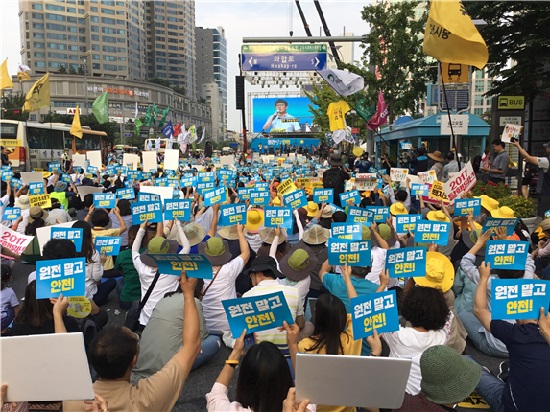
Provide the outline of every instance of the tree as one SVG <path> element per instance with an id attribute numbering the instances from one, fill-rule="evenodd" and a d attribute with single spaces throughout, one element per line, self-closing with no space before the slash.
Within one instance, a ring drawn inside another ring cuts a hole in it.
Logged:
<path id="1" fill-rule="evenodd" d="M 463 2 L 468 13 L 472 19 L 484 19 L 488 24 L 481 32 L 489 50 L 489 63 L 487 67 L 490 76 L 494 77 L 490 89 L 485 95 L 522 95 L 531 100 L 550 88 L 550 72 L 547 67 L 550 60 L 550 37 L 547 32 L 550 24 L 550 3 L 542 1 L 529 1 L 483 2 Z"/>
<path id="2" fill-rule="evenodd" d="M 67 70 L 65 66 L 64 65 L 60 65 L 58 73 L 61 74 L 67 74 Z"/>
<path id="3" fill-rule="evenodd" d="M 171 88 L 175 91 L 174 92 L 185 96 L 185 88 L 181 87 L 178 87 L 176 86 Z"/>
<path id="4" fill-rule="evenodd" d="M 158 84 L 166 87 L 170 87 L 170 84 L 168 80 L 156 77 L 154 78 L 148 79 L 147 82 Z"/>
<path id="5" fill-rule="evenodd" d="M 25 100 L 25 95 L 22 93 L 14 93 L 10 94 L 6 94 L 2 95 L 1 101 L 1 105 L 0 118 L 4 119 L 22 121 L 27 121 L 29 117 L 29 112 L 23 112 L 22 110 Z"/>

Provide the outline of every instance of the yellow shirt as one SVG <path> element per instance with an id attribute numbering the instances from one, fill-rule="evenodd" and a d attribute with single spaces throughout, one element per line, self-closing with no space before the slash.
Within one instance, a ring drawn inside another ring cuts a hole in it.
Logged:
<path id="1" fill-rule="evenodd" d="M 338 102 L 329 104 L 327 112 L 329 119 L 330 130 L 332 131 L 346 128 L 345 115 L 350 109 L 350 108 L 347 102 L 342 100 Z"/>

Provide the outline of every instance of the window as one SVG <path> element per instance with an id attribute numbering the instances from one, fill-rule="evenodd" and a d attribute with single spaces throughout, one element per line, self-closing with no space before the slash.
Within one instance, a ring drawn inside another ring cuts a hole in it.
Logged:
<path id="1" fill-rule="evenodd" d="M 111 9 L 109 9 L 101 8 L 101 13 L 105 14 L 114 15 L 115 13 L 115 11 Z"/>
<path id="2" fill-rule="evenodd" d="M 100 49 L 98 44 L 92 44 L 91 47 L 92 50 L 95 51 L 99 51 Z"/>
<path id="3" fill-rule="evenodd" d="M 78 36 L 72 35 L 68 35 L 67 37 L 68 41 L 75 42 L 79 41 L 78 40 Z"/>
<path id="4" fill-rule="evenodd" d="M 33 29 L 43 30 L 44 28 L 44 24 L 42 23 L 33 23 Z"/>
<path id="5" fill-rule="evenodd" d="M 45 57 L 45 53 L 43 52 L 35 52 L 34 55 L 35 58 L 43 58 Z"/>
<path id="6" fill-rule="evenodd" d="M 90 21 L 93 22 L 99 22 L 99 17 L 97 16 L 90 16 Z"/>
<path id="7" fill-rule="evenodd" d="M 61 40 L 67 40 L 67 36 L 65 34 L 49 33 L 48 32 L 47 37 L 48 39 Z"/>
<path id="8" fill-rule="evenodd" d="M 60 68 L 61 66 L 65 66 L 62 63 L 58 62 L 54 62 L 50 61 L 49 63 L 48 61 L 48 67 L 51 68 Z"/>
<path id="9" fill-rule="evenodd" d="M 115 71 L 117 71 L 117 67 L 118 66 L 109 64 L 105 64 L 103 65 L 104 69 L 104 70 Z"/>
<path id="10" fill-rule="evenodd" d="M 98 63 L 93 63 L 92 65 L 92 69 L 99 70 L 100 70 L 100 64 Z"/>
<path id="11" fill-rule="evenodd" d="M 93 12 L 98 12 L 98 7 L 92 6 L 91 8 L 90 6 L 90 11 Z"/>
<path id="12" fill-rule="evenodd" d="M 76 8 L 72 7 L 67 7 L 67 12 L 70 13 L 75 13 L 76 15 L 77 10 L 76 12 Z"/>
<path id="13" fill-rule="evenodd" d="M 68 49 L 71 51 L 73 51 L 77 52 L 78 50 L 78 46 L 76 45 L 69 45 Z"/>
<path id="14" fill-rule="evenodd" d="M 49 58 L 66 59 L 68 58 L 68 55 L 63 53 L 61 53 L 49 52 L 48 55 Z"/>
<path id="15" fill-rule="evenodd" d="M 118 71 L 126 71 L 127 67 L 126 69 L 126 66 L 118 66 Z"/>
<path id="16" fill-rule="evenodd" d="M 120 53 L 126 53 L 126 48 L 119 48 L 121 47 L 117 48 L 117 52 Z"/>
<path id="17" fill-rule="evenodd" d="M 68 16 L 67 17 L 67 22 L 70 23 L 76 24 L 77 23 L 77 19 L 76 17 Z"/>
<path id="18" fill-rule="evenodd" d="M 43 10 L 43 8 L 42 4 L 32 4 L 32 9 L 35 10 Z"/>
<path id="19" fill-rule="evenodd" d="M 112 18 L 102 17 L 101 19 L 102 23 L 107 24 L 114 25 L 116 22 L 116 20 Z"/>
<path id="20" fill-rule="evenodd" d="M 116 43 L 116 37 L 108 36 L 104 36 L 106 35 L 102 36 L 102 41 L 108 43 Z"/>
<path id="21" fill-rule="evenodd" d="M 98 54 L 92 54 L 92 60 L 101 60 L 101 56 Z"/>
<path id="22" fill-rule="evenodd" d="M 90 28 L 91 28 L 91 32 L 95 32 L 95 33 L 99 32 L 99 26 L 91 25 Z"/>
<path id="23" fill-rule="evenodd" d="M 104 60 L 109 61 L 117 61 L 117 58 L 115 56 L 111 56 L 105 55 L 104 58 Z"/>
<path id="24" fill-rule="evenodd" d="M 42 42 L 34 42 L 34 48 L 39 49 L 44 49 L 45 44 Z"/>
<path id="25" fill-rule="evenodd" d="M 57 11 L 65 12 L 65 8 L 66 7 L 57 5 L 51 4 L 46 4 L 46 10 Z"/>
<path id="26" fill-rule="evenodd" d="M 108 46 L 103 46 L 102 48 L 103 52 L 116 53 L 116 47 Z"/>
<path id="27" fill-rule="evenodd" d="M 43 18 L 43 14 L 41 13 L 32 13 L 32 18 L 37 19 L 38 19 L 42 20 Z"/>
<path id="28" fill-rule="evenodd" d="M 66 17 L 65 16 L 51 13 L 46 13 L 45 15 L 46 19 L 52 20 L 65 22 L 66 21 Z"/>
<path id="29" fill-rule="evenodd" d="M 41 61 L 36 61 L 35 64 L 36 67 L 39 68 L 44 68 L 46 67 L 45 62 Z"/>
<path id="30" fill-rule="evenodd" d="M 91 34 L 91 40 L 94 41 L 99 41 L 100 37 L 99 35 L 95 34 Z"/>
<path id="31" fill-rule="evenodd" d="M 42 33 L 33 33 L 33 38 L 38 39 L 44 39 L 44 34 Z"/>

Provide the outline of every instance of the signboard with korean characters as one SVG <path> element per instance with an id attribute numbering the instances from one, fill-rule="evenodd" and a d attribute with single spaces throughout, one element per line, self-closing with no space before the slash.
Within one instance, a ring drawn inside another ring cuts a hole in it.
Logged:
<path id="1" fill-rule="evenodd" d="M 53 260 L 37 261 L 36 266 L 36 299 L 58 298 L 60 294 L 67 296 L 85 296 L 86 264 L 85 257 L 77 258 Z"/>
<path id="2" fill-rule="evenodd" d="M 291 230 L 293 227 L 293 211 L 291 208 L 283 207 L 276 207 L 266 206 L 264 210 L 265 210 L 265 227 L 269 227 L 273 228 L 278 227 Z"/>
<path id="3" fill-rule="evenodd" d="M 208 192 L 203 195 L 204 201 L 204 205 L 207 206 L 211 206 L 215 204 L 227 202 L 227 189 L 224 187 L 219 187 L 219 188 L 212 190 Z"/>
<path id="4" fill-rule="evenodd" d="M 476 182 L 476 176 L 470 161 L 468 162 L 464 168 L 459 172 L 443 184 L 443 188 L 446 195 L 449 200 L 452 201 L 457 198 L 461 197 L 468 192 L 475 186 Z"/>
<path id="5" fill-rule="evenodd" d="M 395 225 L 396 233 L 406 233 L 409 231 L 414 232 L 416 228 L 416 222 L 422 219 L 422 215 L 418 214 L 411 214 L 407 215 L 395 215 Z"/>
<path id="6" fill-rule="evenodd" d="M 489 240 L 486 244 L 485 261 L 490 264 L 492 269 L 503 269 L 514 270 L 525 269 L 525 268 L 529 246 L 529 242 L 525 241 L 499 240 Z"/>
<path id="7" fill-rule="evenodd" d="M 371 246 L 370 241 L 359 241 L 329 238 L 328 243 L 328 259 L 330 265 L 366 266 L 371 266 Z"/>
<path id="8" fill-rule="evenodd" d="M 235 204 L 222 205 L 220 208 L 220 215 L 218 225 L 221 226 L 230 226 L 234 225 L 238 223 L 245 224 L 246 222 L 246 215 L 247 207 L 245 203 L 239 203 Z"/>
<path id="9" fill-rule="evenodd" d="M 344 206 L 351 206 L 359 204 L 361 201 L 361 197 L 357 189 L 352 191 L 342 193 L 339 195 L 341 203 Z"/>
<path id="10" fill-rule="evenodd" d="M 83 228 L 73 228 L 51 227 L 51 239 L 62 239 L 71 240 L 75 245 L 76 252 L 80 253 L 82 249 L 83 237 Z"/>
<path id="11" fill-rule="evenodd" d="M 355 176 L 355 185 L 357 190 L 362 191 L 374 191 L 378 186 L 378 179 L 376 173 L 357 173 Z"/>
<path id="12" fill-rule="evenodd" d="M 486 218 L 482 229 L 482 233 L 484 233 L 490 229 L 494 232 L 497 228 L 501 227 L 505 227 L 507 236 L 512 236 L 514 232 L 514 229 L 517 224 L 518 220 L 517 218 Z"/>
<path id="13" fill-rule="evenodd" d="M 352 318 L 353 334 L 355 340 L 365 338 L 373 334 L 375 328 L 378 333 L 391 332 L 399 330 L 399 326 L 396 295 L 395 291 L 388 291 L 363 295 L 350 299 L 350 304 L 352 311 Z"/>
<path id="14" fill-rule="evenodd" d="M 387 251 L 386 258 L 386 268 L 389 272 L 391 278 L 418 277 L 426 276 L 426 247 L 413 247 L 411 248 L 391 249 Z"/>
<path id="15" fill-rule="evenodd" d="M 334 201 L 334 189 L 330 188 L 317 188 L 313 189 L 313 201 L 316 203 L 333 203 Z"/>
<path id="16" fill-rule="evenodd" d="M 367 209 L 351 206 L 348 208 L 347 221 L 349 223 L 361 223 L 368 222 L 372 219 L 370 219 L 371 214 Z"/>
<path id="17" fill-rule="evenodd" d="M 333 222 L 331 225 L 331 237 L 337 239 L 343 239 L 354 240 L 358 241 L 362 240 L 362 228 L 363 224 L 359 223 L 339 223 Z"/>
<path id="18" fill-rule="evenodd" d="M 391 168 L 390 171 L 390 176 L 392 181 L 405 183 L 409 170 L 405 168 Z"/>
<path id="19" fill-rule="evenodd" d="M 185 270 L 187 277 L 193 278 L 212 279 L 213 275 L 212 270 L 212 266 L 206 257 L 199 255 L 171 254 L 147 254 L 157 263 L 159 272 L 167 275 L 180 276 L 182 270 Z"/>
<path id="20" fill-rule="evenodd" d="M 116 194 L 106 193 L 105 194 L 101 193 L 94 193 L 93 196 L 93 204 L 95 208 L 100 208 L 111 209 L 115 207 L 116 205 Z"/>
<path id="21" fill-rule="evenodd" d="M 450 223 L 448 222 L 431 221 L 425 220 L 420 220 L 416 222 L 416 229 L 414 233 L 414 239 L 415 243 L 433 243 L 444 246 L 448 245 L 448 240 L 450 229 Z"/>
<path id="22" fill-rule="evenodd" d="M 107 256 L 118 256 L 121 247 L 122 237 L 96 237 L 94 241 L 94 246 L 98 253 L 103 254 Z"/>
<path id="23" fill-rule="evenodd" d="M 550 302 L 549 282 L 542 280 L 520 279 L 497 279 L 492 279 L 491 290 L 491 318 L 505 320 L 530 319 L 538 319 L 540 308 L 545 308 L 545 315 L 547 315 Z"/>
<path id="24" fill-rule="evenodd" d="M 365 208 L 369 213 L 369 221 L 380 222 L 386 222 L 386 221 L 390 216 L 390 209 L 389 207 L 381 206 L 366 206 Z"/>
<path id="25" fill-rule="evenodd" d="M 456 199 L 454 207 L 454 216 L 466 216 L 470 215 L 474 217 L 481 215 L 481 200 L 478 198 L 473 198 L 469 199 Z"/>
<path id="26" fill-rule="evenodd" d="M 152 201 L 147 203 L 143 202 L 137 202 L 132 204 L 132 225 L 138 225 L 146 221 L 146 220 L 151 223 L 156 222 L 163 222 L 162 210 L 162 206 L 160 201 Z"/>
<path id="27" fill-rule="evenodd" d="M 283 196 L 283 200 L 285 205 L 292 208 L 292 209 L 296 209 L 307 206 L 308 202 L 304 190 L 297 190 L 293 192 Z"/>
<path id="28" fill-rule="evenodd" d="M 436 182 L 437 176 L 435 170 L 429 170 L 431 171 L 422 172 L 418 172 L 417 175 L 421 183 L 426 184 L 433 184 L 435 180 Z"/>

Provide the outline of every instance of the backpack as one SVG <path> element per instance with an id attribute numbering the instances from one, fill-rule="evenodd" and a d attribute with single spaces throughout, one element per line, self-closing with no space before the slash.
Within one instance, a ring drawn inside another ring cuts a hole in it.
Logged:
<path id="1" fill-rule="evenodd" d="M 340 169 L 336 168 L 331 168 L 323 173 L 323 188 L 331 188 L 341 190 L 345 187 L 345 180 Z"/>

